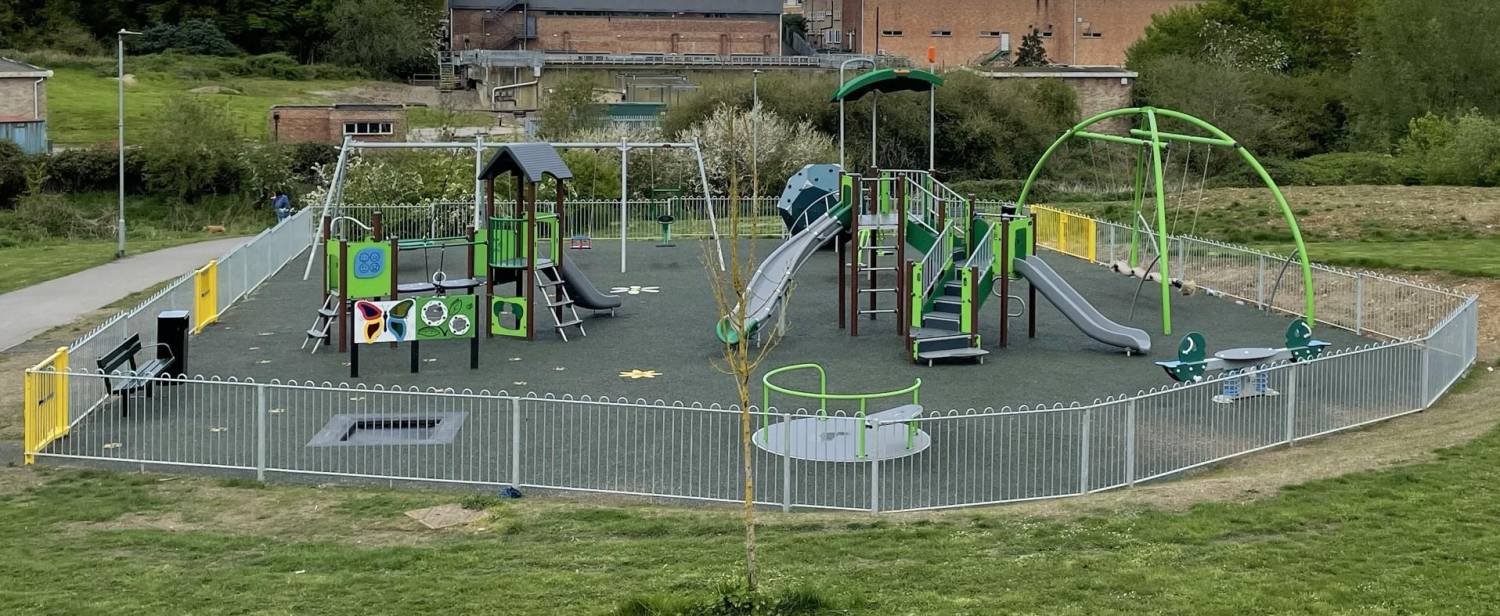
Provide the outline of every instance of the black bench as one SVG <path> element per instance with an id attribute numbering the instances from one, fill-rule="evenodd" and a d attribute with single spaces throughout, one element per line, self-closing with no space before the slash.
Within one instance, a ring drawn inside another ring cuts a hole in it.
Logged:
<path id="1" fill-rule="evenodd" d="M 139 335 L 133 335 L 96 361 L 97 365 L 103 374 L 108 395 L 120 394 L 122 416 L 128 416 L 130 398 L 135 391 L 144 391 L 148 398 L 153 396 L 153 379 L 162 376 L 174 360 L 169 347 L 163 343 L 155 346 L 167 349 L 168 357 L 152 359 L 138 366 L 135 356 L 144 348 Z"/>

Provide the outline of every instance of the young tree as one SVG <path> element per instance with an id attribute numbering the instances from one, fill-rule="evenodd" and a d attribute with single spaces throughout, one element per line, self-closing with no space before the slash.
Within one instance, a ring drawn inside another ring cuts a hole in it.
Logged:
<path id="1" fill-rule="evenodd" d="M 745 585 L 752 594 L 758 587 L 756 525 L 754 513 L 753 418 L 751 403 L 751 379 L 778 339 L 773 327 L 765 327 L 758 348 L 752 349 L 752 336 L 746 335 L 749 283 L 757 265 L 753 241 L 742 231 L 741 216 L 742 208 L 732 205 L 727 208 L 727 220 L 721 220 L 720 233 L 729 245 L 729 253 L 722 269 L 712 243 L 705 241 L 702 262 L 708 273 L 710 289 L 719 313 L 728 321 L 727 326 L 739 334 L 735 343 L 723 345 L 721 358 L 713 366 L 734 380 L 740 408 L 740 428 L 743 483 L 742 514 L 746 554 Z M 726 158 L 725 172 L 728 182 L 728 201 L 737 205 L 740 195 L 740 186 L 745 168 L 737 157 Z M 732 139 L 747 131 L 748 124 L 741 122 L 728 122 L 725 133 Z M 783 298 L 783 311 L 787 300 Z"/>
<path id="2" fill-rule="evenodd" d="M 1030 67 L 1045 66 L 1049 64 L 1047 53 L 1042 41 L 1040 30 L 1033 27 L 1033 31 L 1023 37 L 1014 65 L 1021 67 Z"/>
<path id="3" fill-rule="evenodd" d="M 567 77 L 555 86 L 547 90 L 541 105 L 541 132 L 544 137 L 555 139 L 569 138 L 580 132 L 599 128 L 604 122 L 606 108 L 595 99 L 594 91 L 596 82 L 593 76 L 587 73 L 576 73 Z"/>
<path id="4" fill-rule="evenodd" d="M 334 59 L 342 64 L 362 68 L 376 76 L 398 76 L 415 72 L 436 62 L 436 12 L 422 3 L 403 3 L 396 0 L 340 0 L 329 14 L 327 23 L 332 35 L 330 46 Z"/>

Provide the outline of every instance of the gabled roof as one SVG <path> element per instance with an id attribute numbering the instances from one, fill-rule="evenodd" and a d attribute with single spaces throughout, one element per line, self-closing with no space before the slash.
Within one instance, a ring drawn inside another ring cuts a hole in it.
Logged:
<path id="1" fill-rule="evenodd" d="M 943 78 L 933 73 L 916 69 L 896 68 L 872 71 L 845 82 L 831 97 L 831 101 L 851 100 L 858 99 L 872 91 L 888 92 L 909 91 L 927 91 L 935 88 L 943 83 Z"/>
<path id="2" fill-rule="evenodd" d="M 6 58 L 0 57 L 0 77 L 51 78 L 54 72 L 44 69 L 22 62 Z"/>
<path id="3" fill-rule="evenodd" d="M 530 183 L 541 182 L 545 174 L 560 180 L 572 179 L 573 175 L 554 147 L 547 143 L 519 143 L 502 146 L 496 153 L 478 176 L 480 180 L 493 179 L 506 174 L 519 173 Z"/>

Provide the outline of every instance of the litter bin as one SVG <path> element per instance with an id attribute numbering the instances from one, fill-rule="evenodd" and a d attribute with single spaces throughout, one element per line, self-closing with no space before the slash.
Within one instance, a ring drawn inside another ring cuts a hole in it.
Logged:
<path id="1" fill-rule="evenodd" d="M 188 340 L 191 323 L 190 313 L 186 310 L 169 310 L 158 313 L 157 359 L 170 359 L 164 374 L 173 377 L 185 375 L 187 368 Z"/>

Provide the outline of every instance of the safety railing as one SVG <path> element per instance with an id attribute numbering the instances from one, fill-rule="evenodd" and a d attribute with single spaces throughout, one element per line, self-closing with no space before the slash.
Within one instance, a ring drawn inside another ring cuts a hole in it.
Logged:
<path id="1" fill-rule="evenodd" d="M 50 356 L 28 370 L 23 376 L 23 448 L 26 464 L 34 463 L 34 454 L 55 440 L 66 435 L 69 427 L 69 351 L 66 346 L 58 349 Z"/>
<path id="2" fill-rule="evenodd" d="M 1031 206 L 1031 210 L 1036 216 L 1036 240 L 1039 245 L 1067 254 L 1092 261 L 1097 258 L 1096 225 L 1094 219 L 1083 215 L 1043 206 Z"/>
<path id="3" fill-rule="evenodd" d="M 703 197 L 674 197 L 666 199 L 630 199 L 625 202 L 622 220 L 621 203 L 618 199 L 571 199 L 567 201 L 565 227 L 569 235 L 583 235 L 597 239 L 619 239 L 623 229 L 627 239 L 641 241 L 660 240 L 663 234 L 661 216 L 671 216 L 671 236 L 686 239 L 702 239 L 712 237 L 713 221 L 720 225 L 721 236 L 729 233 L 730 208 L 727 196 L 711 198 L 715 216 L 711 218 Z M 408 204 L 369 204 L 347 203 L 334 208 L 337 214 L 355 219 L 367 226 L 373 223 L 373 212 L 380 211 L 383 232 L 386 236 L 404 239 L 440 239 L 463 238 L 474 223 L 474 201 L 466 200 Z M 783 237 L 785 226 L 777 207 L 778 197 L 740 198 L 738 216 L 740 237 Z"/>
<path id="4" fill-rule="evenodd" d="M 949 227 L 940 232 L 932 246 L 923 256 L 918 263 L 919 286 L 917 288 L 921 290 L 921 299 L 925 302 L 926 298 L 930 297 L 935 286 L 952 264 L 954 235 L 953 229 Z M 913 310 L 912 315 L 920 314 L 920 310 Z"/>
<path id="5" fill-rule="evenodd" d="M 28 413 L 27 435 L 63 426 L 57 417 L 73 417 L 67 439 L 31 439 L 28 456 L 166 470 L 200 467 L 235 471 L 260 479 L 317 476 L 440 484 L 502 485 L 725 502 L 738 501 L 742 484 L 739 409 L 710 405 L 462 391 L 203 379 L 150 379 L 155 395 L 133 400 L 129 416 L 121 414 L 101 375 L 39 367 L 28 372 L 28 383 L 66 379 L 87 394 L 52 400 L 50 414 Z M 839 463 L 804 460 L 753 448 L 757 503 L 786 507 L 891 511 L 936 509 L 1079 495 L 1165 477 L 1265 449 L 1357 427 L 1423 410 L 1473 365 L 1477 303 L 1472 299 L 1425 338 L 1342 350 L 1310 361 L 1256 368 L 1274 394 L 1224 403 L 1215 399 L 1232 375 L 1084 403 L 941 411 L 894 422 L 865 418 L 870 436 L 893 424 L 931 442 L 921 453 L 900 458 Z M 818 408 L 791 410 L 750 408 L 754 425 L 806 417 L 857 417 L 859 407 L 843 408 L 821 380 L 817 392 L 801 392 L 819 401 Z M 425 434 L 412 441 L 387 440 L 377 431 L 390 426 L 416 426 Z"/>

